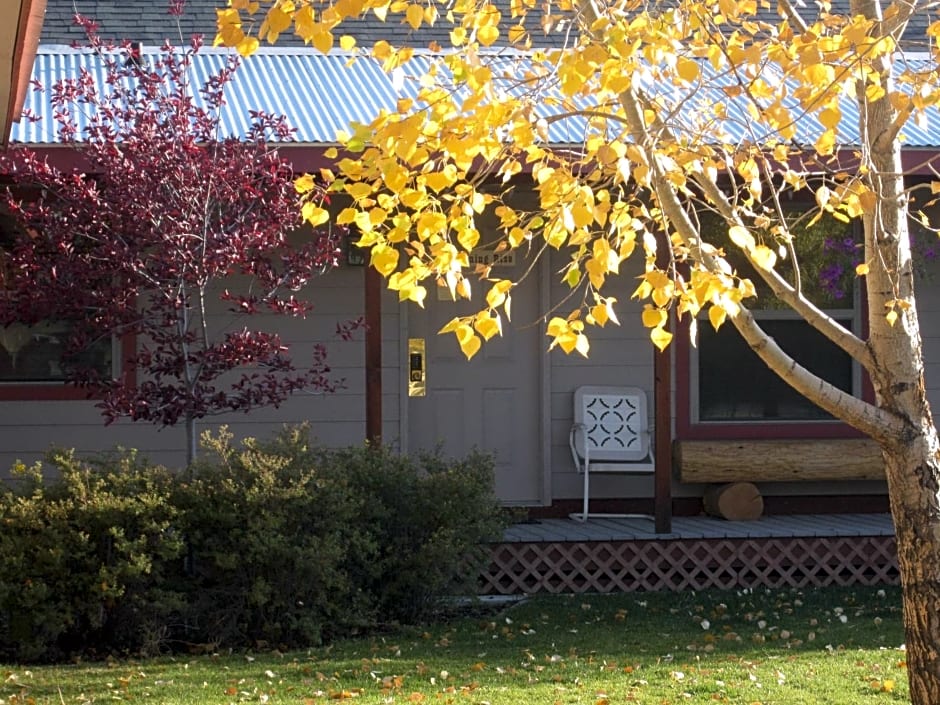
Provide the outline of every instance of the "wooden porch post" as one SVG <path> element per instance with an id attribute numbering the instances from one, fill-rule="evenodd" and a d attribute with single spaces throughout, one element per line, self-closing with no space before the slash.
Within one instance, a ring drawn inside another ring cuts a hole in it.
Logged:
<path id="1" fill-rule="evenodd" d="M 654 516 L 656 533 L 670 533 L 672 526 L 672 504 L 671 490 L 672 468 L 671 446 L 672 420 L 671 392 L 673 344 L 662 351 L 654 350 L 654 445 L 655 451 L 654 474 Z M 656 262 L 658 267 L 665 270 L 669 267 L 671 250 L 667 235 L 661 234 L 657 237 L 658 242 Z M 675 318 L 670 307 L 668 312 L 670 328 L 674 328 Z"/>
<path id="2" fill-rule="evenodd" d="M 366 438 L 369 443 L 376 446 L 381 445 L 382 425 L 382 349 L 381 308 L 382 276 L 372 267 L 367 264 L 364 268 L 365 320 L 366 324 L 365 343 L 365 386 L 366 408 Z"/>
<path id="3" fill-rule="evenodd" d="M 672 477 L 671 436 L 671 399 L 672 359 L 670 346 L 664 351 L 654 351 L 654 445 L 655 449 L 654 486 L 654 516 L 656 533 L 670 533 L 672 529 L 671 481 Z"/>

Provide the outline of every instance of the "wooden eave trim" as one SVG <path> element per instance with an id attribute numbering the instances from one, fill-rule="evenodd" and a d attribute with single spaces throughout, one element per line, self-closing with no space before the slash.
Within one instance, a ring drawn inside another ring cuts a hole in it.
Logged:
<path id="1" fill-rule="evenodd" d="M 11 68 L 11 92 L 7 114 L 3 116 L 2 133 L 0 137 L 0 144 L 6 144 L 9 138 L 9 132 L 13 122 L 18 121 L 22 112 L 39 42 L 46 6 L 46 0 L 21 0 L 15 44 L 13 51 L 13 60 Z"/>

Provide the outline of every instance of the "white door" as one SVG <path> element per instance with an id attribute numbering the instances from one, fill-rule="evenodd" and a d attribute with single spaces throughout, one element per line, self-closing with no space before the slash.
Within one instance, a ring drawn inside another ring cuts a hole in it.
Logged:
<path id="1" fill-rule="evenodd" d="M 453 302 L 446 292 L 429 291 L 423 311 L 413 306 L 409 311 L 409 337 L 426 339 L 427 395 L 409 399 L 409 450 L 439 448 L 449 457 L 462 457 L 475 447 L 494 455 L 496 464 L 496 494 L 506 504 L 539 504 L 542 500 L 542 477 L 540 445 L 540 368 L 544 345 L 541 339 L 542 327 L 538 322 L 538 284 L 535 272 L 512 293 L 512 323 L 503 322 L 503 336 L 491 338 L 469 362 L 462 354 L 453 334 L 438 335 L 437 331 L 455 316 L 477 311 L 485 294 L 485 282 L 475 282 L 474 302 Z M 515 277 L 518 264 L 511 269 L 494 268 L 493 277 Z"/>

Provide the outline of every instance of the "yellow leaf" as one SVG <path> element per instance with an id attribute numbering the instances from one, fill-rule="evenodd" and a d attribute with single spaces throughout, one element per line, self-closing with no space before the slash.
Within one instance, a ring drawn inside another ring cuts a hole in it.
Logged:
<path id="1" fill-rule="evenodd" d="M 818 154 L 822 156 L 828 156 L 832 154 L 834 149 L 836 138 L 835 130 L 825 130 L 817 140 L 815 145 L 815 149 Z"/>
<path id="2" fill-rule="evenodd" d="M 673 337 L 673 335 L 660 326 L 651 330 L 650 336 L 653 343 L 660 351 L 664 351 L 668 347 Z"/>
<path id="3" fill-rule="evenodd" d="M 484 314 L 475 320 L 474 325 L 475 330 L 486 340 L 490 339 L 501 332 L 498 318 Z"/>
<path id="4" fill-rule="evenodd" d="M 416 4 L 412 4 L 407 7 L 405 15 L 406 22 L 415 30 L 419 29 L 424 19 L 424 10 L 421 5 Z"/>
<path id="5" fill-rule="evenodd" d="M 257 38 L 249 36 L 244 36 L 236 45 L 236 51 L 243 57 L 248 57 L 254 53 L 259 47 L 259 42 Z"/>
<path id="6" fill-rule="evenodd" d="M 294 183 L 295 189 L 298 193 L 303 194 L 310 192 L 315 188 L 315 182 L 312 174 L 307 173 L 295 179 Z"/>
<path id="7" fill-rule="evenodd" d="M 729 228 L 728 234 L 732 242 L 743 250 L 747 251 L 753 248 L 755 244 L 754 237 L 746 227 L 739 225 L 735 225 Z"/>
<path id="8" fill-rule="evenodd" d="M 820 112 L 819 117 L 820 122 L 827 128 L 831 130 L 836 129 L 841 121 L 842 117 L 841 111 L 836 107 L 829 107 Z"/>
<path id="9" fill-rule="evenodd" d="M 445 172 L 431 172 L 421 177 L 425 182 L 433 191 L 438 192 L 448 188 L 453 184 L 455 179 Z"/>
<path id="10" fill-rule="evenodd" d="M 898 319 L 898 313 L 894 310 L 889 310 L 886 315 L 886 319 L 889 325 L 893 327 Z"/>
<path id="11" fill-rule="evenodd" d="M 323 24 L 317 23 L 312 29 L 309 37 L 304 37 L 310 41 L 317 50 L 326 55 L 333 48 L 334 37 L 331 31 Z"/>
<path id="12" fill-rule="evenodd" d="M 437 334 L 442 334 L 450 332 L 455 332 L 462 323 L 462 319 L 455 317 L 439 330 Z"/>
<path id="13" fill-rule="evenodd" d="M 558 337 L 567 331 L 569 327 L 567 320 L 560 317 L 553 317 L 549 322 L 546 330 L 546 334 L 554 338 Z"/>
<path id="14" fill-rule="evenodd" d="M 877 101 L 884 97 L 885 91 L 881 85 L 877 84 L 868 84 L 865 91 L 867 100 L 872 103 Z"/>
<path id="15" fill-rule="evenodd" d="M 407 299 L 412 301 L 423 308 L 427 294 L 427 290 L 424 286 L 418 285 L 414 285 L 400 291 L 400 295 L 404 293 Z"/>
<path id="16" fill-rule="evenodd" d="M 807 80 L 813 87 L 826 90 L 835 79 L 835 70 L 832 66 L 825 64 L 814 64 L 805 68 L 804 73 Z"/>
<path id="17" fill-rule="evenodd" d="M 303 203 L 301 211 L 303 219 L 315 227 L 326 223 L 329 219 L 330 215 L 327 210 L 311 202 Z"/>
<path id="18" fill-rule="evenodd" d="M 357 210 L 348 206 L 340 212 L 336 219 L 336 224 L 343 225 L 353 223 L 357 214 Z"/>
<path id="19" fill-rule="evenodd" d="M 589 347 L 589 341 L 586 335 L 582 334 L 578 334 L 576 337 L 575 348 L 583 357 L 588 357 Z"/>
<path id="20" fill-rule="evenodd" d="M 524 25 L 514 25 L 509 28 L 508 33 L 509 42 L 512 44 L 516 44 L 524 42 L 528 36 L 528 32 Z"/>
<path id="21" fill-rule="evenodd" d="M 676 70 L 680 78 L 684 81 L 690 83 L 698 79 L 700 72 L 698 62 L 694 60 L 688 59 L 683 57 L 678 60 L 676 66 Z"/>
<path id="22" fill-rule="evenodd" d="M 605 281 L 607 270 L 607 266 L 606 261 L 602 261 L 592 257 L 585 264 L 585 270 L 588 274 L 592 285 L 595 289 L 600 289 L 603 285 Z"/>
<path id="23" fill-rule="evenodd" d="M 267 31 L 272 43 L 277 40 L 277 35 L 283 32 L 291 26 L 292 16 L 290 12 L 286 12 L 282 5 L 276 5 L 269 10 L 266 19 Z"/>
<path id="24" fill-rule="evenodd" d="M 456 334 L 460 348 L 463 353 L 468 360 L 472 358 L 479 350 L 481 346 L 481 342 L 470 326 L 464 324 L 457 329 Z"/>
<path id="25" fill-rule="evenodd" d="M 478 31 L 477 36 L 481 44 L 488 47 L 492 45 L 499 37 L 499 30 L 497 26 L 489 25 L 480 28 Z"/>
<path id="26" fill-rule="evenodd" d="M 590 313 L 596 323 L 602 327 L 605 326 L 609 319 L 607 306 L 599 303 L 592 307 Z"/>
<path id="27" fill-rule="evenodd" d="M 725 320 L 727 315 L 725 310 L 721 306 L 712 305 L 709 309 L 709 319 L 714 329 L 718 330 Z"/>
<path id="28" fill-rule="evenodd" d="M 340 39 L 340 47 L 345 51 L 352 51 L 355 47 L 357 43 L 355 38 L 349 35 L 343 35 Z"/>
<path id="29" fill-rule="evenodd" d="M 399 253 L 396 249 L 383 245 L 376 245 L 371 252 L 371 263 L 382 275 L 387 277 L 396 269 L 399 259 Z"/>
<path id="30" fill-rule="evenodd" d="M 642 313 L 642 321 L 644 326 L 650 328 L 660 327 L 666 322 L 668 315 L 665 310 L 657 308 L 647 305 Z"/>
<path id="31" fill-rule="evenodd" d="M 866 276 L 869 272 L 869 265 L 865 263 L 861 263 L 856 266 L 855 272 L 857 276 Z"/>
<path id="32" fill-rule="evenodd" d="M 417 234 L 422 240 L 427 239 L 434 235 L 439 235 L 447 232 L 447 218 L 443 213 L 432 211 L 424 211 L 418 218 L 416 225 Z"/>
<path id="33" fill-rule="evenodd" d="M 494 309 L 503 304 L 506 298 L 506 295 L 509 289 L 512 285 L 512 282 L 507 280 L 501 280 L 494 285 L 489 291 L 486 296 L 487 305 Z"/>
<path id="34" fill-rule="evenodd" d="M 772 270 L 776 262 L 777 256 L 773 250 L 765 245 L 759 245 L 751 251 L 751 256 L 757 266 L 766 270 Z"/>
<path id="35" fill-rule="evenodd" d="M 230 8 L 228 9 L 217 9 L 217 34 L 214 40 L 214 46 L 220 45 L 232 47 L 237 45 L 245 36 L 241 28 L 241 20 L 238 10 Z"/>
<path id="36" fill-rule="evenodd" d="M 449 33 L 452 45 L 456 47 L 462 46 L 466 42 L 467 34 L 465 27 L 457 27 Z"/>

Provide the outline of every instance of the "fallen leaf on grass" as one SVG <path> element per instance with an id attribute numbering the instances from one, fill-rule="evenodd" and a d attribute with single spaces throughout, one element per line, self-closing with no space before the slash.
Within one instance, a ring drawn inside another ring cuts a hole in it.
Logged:
<path id="1" fill-rule="evenodd" d="M 363 690 L 360 688 L 347 690 L 345 689 L 338 691 L 330 691 L 329 698 L 335 700 L 343 700 L 358 697 L 362 694 Z"/>
<path id="2" fill-rule="evenodd" d="M 873 679 L 870 683 L 870 687 L 874 690 L 881 692 L 885 692 L 890 693 L 894 691 L 895 685 L 895 681 L 892 679 L 886 679 L 882 680 L 878 679 Z"/>

